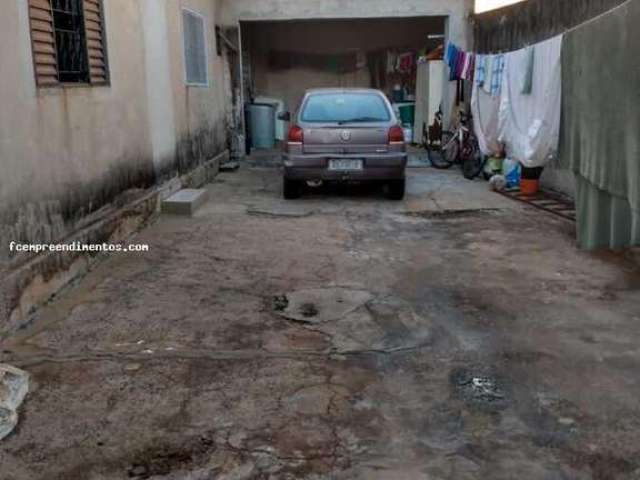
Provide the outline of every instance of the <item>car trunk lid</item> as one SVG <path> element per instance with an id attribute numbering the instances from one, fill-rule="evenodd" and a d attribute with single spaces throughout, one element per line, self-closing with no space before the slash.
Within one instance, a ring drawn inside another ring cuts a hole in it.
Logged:
<path id="1" fill-rule="evenodd" d="M 305 153 L 334 153 L 339 154 L 362 153 L 383 153 L 388 151 L 389 128 L 376 125 L 348 125 L 335 124 L 331 125 L 316 126 L 304 128 L 304 139 L 303 148 Z"/>

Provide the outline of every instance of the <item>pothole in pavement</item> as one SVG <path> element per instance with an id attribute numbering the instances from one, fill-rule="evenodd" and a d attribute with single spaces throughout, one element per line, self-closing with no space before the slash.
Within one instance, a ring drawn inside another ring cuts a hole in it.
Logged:
<path id="1" fill-rule="evenodd" d="M 271 308 L 275 314 L 325 336 L 331 342 L 329 347 L 333 352 L 356 354 L 364 353 L 379 354 L 406 352 L 428 346 L 433 341 L 431 320 L 417 314 L 410 303 L 393 296 L 379 297 L 368 291 L 345 287 L 329 287 L 300 290 L 272 298 Z"/>
<path id="2" fill-rule="evenodd" d="M 361 307 L 374 298 L 368 291 L 339 287 L 299 290 L 285 295 L 274 297 L 273 302 L 273 309 L 279 315 L 288 319 L 305 323 L 323 323 L 338 320 Z"/>
<path id="3" fill-rule="evenodd" d="M 506 380 L 502 378 L 496 373 L 494 368 L 485 366 L 477 366 L 475 367 L 455 369 L 450 375 L 450 383 L 456 395 L 470 407 L 490 412 L 503 410 L 508 406 L 509 400 L 509 390 Z"/>

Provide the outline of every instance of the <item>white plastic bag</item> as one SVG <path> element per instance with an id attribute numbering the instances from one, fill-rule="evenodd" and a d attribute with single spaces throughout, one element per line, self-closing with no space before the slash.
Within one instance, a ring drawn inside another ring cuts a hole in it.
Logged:
<path id="1" fill-rule="evenodd" d="M 17 409 L 22 403 L 29 389 L 29 374 L 17 368 L 4 364 L 0 364 L 0 441 L 11 433 L 17 424 L 18 420 Z"/>

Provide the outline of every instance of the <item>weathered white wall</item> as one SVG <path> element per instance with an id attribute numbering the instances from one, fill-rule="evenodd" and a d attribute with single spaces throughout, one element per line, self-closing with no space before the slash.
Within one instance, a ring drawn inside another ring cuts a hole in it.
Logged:
<path id="1" fill-rule="evenodd" d="M 176 138 L 176 131 L 173 104 L 169 100 L 173 94 L 171 76 L 171 67 L 169 57 L 169 46 L 167 13 L 165 0 L 140 0 L 139 4 L 142 16 L 146 20 L 143 25 L 147 86 L 147 99 L 149 107 L 149 117 L 154 163 L 157 167 L 161 167 L 163 160 L 172 156 L 175 152 Z"/>
<path id="2" fill-rule="evenodd" d="M 215 25 L 221 21 L 220 0 L 168 0 L 168 23 L 169 53 L 173 96 L 172 100 L 176 125 L 179 154 L 184 156 L 187 151 L 201 148 L 207 156 L 222 145 L 226 145 L 226 116 L 231 106 L 231 92 L 225 72 L 226 57 L 217 55 L 216 50 Z M 185 73 L 183 48 L 182 17 L 181 8 L 188 8 L 204 16 L 207 39 L 208 63 L 208 86 L 186 86 L 185 81 Z"/>
<path id="3" fill-rule="evenodd" d="M 150 171 L 151 147 L 145 85 L 144 44 L 140 27 L 141 21 L 137 3 L 126 0 L 112 0 L 105 2 L 112 83 L 110 87 L 83 87 L 36 89 L 34 78 L 27 6 L 27 0 L 8 0 L 3 3 L 3 12 L 0 18 L 0 146 L 0 163 L 2 167 L 0 178 L 0 209 L 23 218 L 22 234 L 51 240 L 61 233 L 61 211 L 65 203 L 73 203 L 84 194 L 87 205 L 83 206 L 90 210 L 91 194 L 86 187 L 107 190 L 116 189 L 124 176 L 138 172 Z M 8 234 L 6 222 L 3 226 L 3 233 Z"/>
<path id="4" fill-rule="evenodd" d="M 5 0 L 0 21 L 0 162 L 3 171 L 0 177 L 0 240 L 3 244 L 0 259 L 6 258 L 5 240 L 52 241 L 73 229 L 74 223 L 124 191 L 150 185 L 161 170 L 164 174 L 186 169 L 203 159 L 196 155 L 212 156 L 226 145 L 224 121 L 229 87 L 224 82 L 223 68 L 224 58 L 216 56 L 215 31 L 219 2 L 215 0 L 108 0 L 104 2 L 107 43 L 111 82 L 109 86 L 80 85 L 41 89 L 35 88 L 28 14 L 28 0 Z M 202 13 L 206 17 L 209 58 L 209 87 L 189 87 L 185 86 L 181 7 L 187 7 Z"/>
<path id="5" fill-rule="evenodd" d="M 326 0 L 322 1 L 312 0 L 227 0 L 224 4 L 223 20 L 229 24 L 239 21 L 295 20 L 353 18 L 405 17 L 424 16 L 450 16 L 449 32 L 451 40 L 466 48 L 471 40 L 471 34 L 468 16 L 473 10 L 473 0 L 403 0 L 399 1 L 379 0 Z"/>
<path id="6" fill-rule="evenodd" d="M 436 46 L 442 41 L 428 41 L 428 34 L 444 34 L 444 22 L 442 17 L 414 17 L 406 18 L 377 20 L 371 19 L 362 20 L 270 22 L 253 23 L 243 28 L 245 45 L 251 51 L 251 68 L 253 75 L 256 96 L 262 95 L 284 99 L 288 109 L 294 110 L 307 89 L 325 87 L 371 87 L 371 76 L 366 62 L 360 69 L 346 73 L 332 72 L 327 69 L 300 67 L 277 69 L 269 64 L 269 57 L 272 51 L 331 55 L 357 51 L 364 54 L 390 48 L 419 50 L 424 48 L 429 43 L 432 48 Z"/>
<path id="7" fill-rule="evenodd" d="M 131 202 L 168 177 L 191 171 L 226 148 L 225 114 L 230 102 L 229 77 L 224 75 L 226 58 L 215 53 L 215 30 L 221 0 L 103 0 L 111 82 L 109 86 L 78 85 L 41 89 L 36 88 L 33 69 L 27 0 L 4 0 L 0 24 L 0 333 L 9 325 L 17 326 L 33 307 L 40 304 L 88 267 L 89 257 L 57 254 L 42 255 L 35 259 L 9 252 L 9 242 L 44 243 L 77 240 L 99 243 L 110 239 L 121 240 L 152 213 L 158 197 L 151 196 L 132 207 Z M 182 20 L 182 7 L 197 11 L 205 17 L 207 33 L 209 85 L 204 87 L 185 86 Z M 207 179 L 213 164 L 188 177 L 196 182 Z M 117 209 L 125 204 L 130 206 L 125 215 L 119 215 Z"/>
<path id="8" fill-rule="evenodd" d="M 572 198 L 576 199 L 576 183 L 575 174 L 569 169 L 562 168 L 555 162 L 546 167 L 540 180 L 543 188 L 553 190 L 564 194 Z"/>
<path id="9" fill-rule="evenodd" d="M 427 16 L 447 16 L 445 32 L 447 39 L 456 43 L 462 48 L 471 48 L 472 34 L 469 18 L 474 6 L 474 0 L 403 0 L 397 1 L 379 0 L 227 0 L 223 2 L 223 13 L 222 18 L 226 25 L 235 25 L 242 21 L 260 21 L 367 18 L 389 18 Z M 449 88 L 445 88 L 444 93 L 445 116 L 448 118 L 455 94 L 455 84 L 447 81 Z"/>

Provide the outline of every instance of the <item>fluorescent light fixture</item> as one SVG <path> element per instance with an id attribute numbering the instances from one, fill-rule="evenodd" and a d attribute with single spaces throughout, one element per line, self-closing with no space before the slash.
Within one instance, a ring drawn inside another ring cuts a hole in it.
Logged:
<path id="1" fill-rule="evenodd" d="M 475 9 L 476 13 L 481 13 L 487 11 L 492 10 L 513 4 L 518 3 L 525 0 L 476 0 L 476 4 Z"/>

